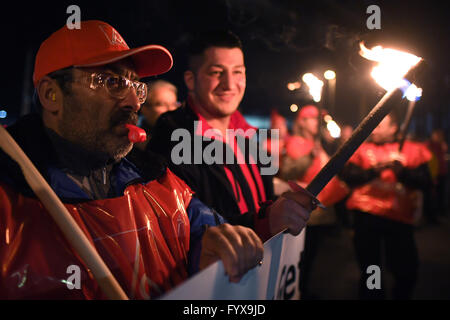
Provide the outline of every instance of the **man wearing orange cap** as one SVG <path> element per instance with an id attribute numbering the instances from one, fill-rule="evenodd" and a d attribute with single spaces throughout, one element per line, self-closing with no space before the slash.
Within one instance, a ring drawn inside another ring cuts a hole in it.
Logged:
<path id="1" fill-rule="evenodd" d="M 138 79 L 167 72 L 172 67 L 172 55 L 164 48 L 154 44 L 131 50 L 117 31 L 106 23 L 99 21 L 83 21 L 80 29 L 70 30 L 65 26 L 45 40 L 37 53 L 33 78 L 40 115 L 27 115 L 7 129 L 36 166 L 95 248 L 129 298 L 140 299 L 157 297 L 186 279 L 190 272 L 194 272 L 221 258 L 231 281 L 237 281 L 262 259 L 262 243 L 251 229 L 221 224 L 224 220 L 194 197 L 190 188 L 159 161 L 156 156 L 149 159 L 151 169 L 144 174 L 124 158 L 134 145 L 129 134 L 137 120 L 137 112 L 146 99 L 147 86 Z M 0 240 L 0 261 L 2 271 L 0 275 L 0 298 L 17 299 L 100 299 L 105 298 L 86 263 L 67 241 L 27 183 L 18 165 L 4 153 L 0 151 Z M 80 269 L 78 289 L 68 285 L 68 270 L 74 266 Z"/>

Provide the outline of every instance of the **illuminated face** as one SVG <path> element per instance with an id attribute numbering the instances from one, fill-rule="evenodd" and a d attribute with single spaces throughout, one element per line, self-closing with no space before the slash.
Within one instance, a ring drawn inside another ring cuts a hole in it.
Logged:
<path id="1" fill-rule="evenodd" d="M 130 89 L 122 99 L 111 96 L 103 86 L 92 90 L 83 79 L 92 72 L 120 75 L 132 80 L 137 80 L 137 75 L 130 63 L 119 62 L 114 64 L 101 67 L 77 69 L 73 70 L 73 81 L 71 85 L 71 92 L 64 96 L 62 115 L 58 124 L 58 131 L 63 138 L 81 146 L 88 151 L 105 154 L 116 160 L 123 158 L 131 149 L 133 145 L 128 139 L 128 130 L 124 124 L 136 124 L 138 119 L 137 113 L 140 108 L 140 103 L 134 89 Z"/>
<path id="2" fill-rule="evenodd" d="M 288 133 L 288 131 L 286 123 L 284 120 L 275 120 L 277 121 L 273 121 L 271 128 L 274 129 L 278 129 L 279 131 L 279 135 L 280 139 L 286 137 Z"/>
<path id="3" fill-rule="evenodd" d="M 145 103 L 142 108 L 142 113 L 146 119 L 149 124 L 153 126 L 156 122 L 160 115 L 166 112 L 174 110 L 178 107 L 177 97 L 174 91 L 170 87 L 166 86 L 159 86 L 161 87 L 154 88 L 149 95 Z"/>
<path id="4" fill-rule="evenodd" d="M 393 141 L 395 133 L 397 129 L 397 128 L 396 124 L 391 121 L 391 117 L 389 115 L 385 117 L 373 131 L 370 137 L 372 142 L 377 143 L 383 143 Z"/>
<path id="5" fill-rule="evenodd" d="M 243 53 L 240 48 L 230 48 L 212 47 L 205 50 L 201 64 L 195 72 L 193 81 L 188 87 L 202 114 L 208 118 L 223 118 L 228 117 L 236 111 L 244 95 L 246 84 L 246 79 Z"/>
<path id="6" fill-rule="evenodd" d="M 300 125 L 302 129 L 303 132 L 308 134 L 314 137 L 315 136 L 318 134 L 319 123 L 319 119 L 316 117 L 308 117 L 306 118 L 302 118 L 300 121 Z"/>

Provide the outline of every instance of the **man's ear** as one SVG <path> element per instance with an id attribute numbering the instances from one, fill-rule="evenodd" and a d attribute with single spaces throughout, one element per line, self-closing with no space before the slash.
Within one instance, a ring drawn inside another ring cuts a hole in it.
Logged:
<path id="1" fill-rule="evenodd" d="M 194 91 L 195 87 L 195 76 L 193 72 L 189 70 L 188 70 L 184 72 L 184 79 L 186 86 L 187 87 L 189 91 Z"/>
<path id="2" fill-rule="evenodd" d="M 59 86 L 55 80 L 45 75 L 39 82 L 37 87 L 37 91 L 39 98 L 40 103 L 45 110 L 51 113 L 58 113 L 62 109 L 63 101 L 63 97 L 62 92 Z"/>

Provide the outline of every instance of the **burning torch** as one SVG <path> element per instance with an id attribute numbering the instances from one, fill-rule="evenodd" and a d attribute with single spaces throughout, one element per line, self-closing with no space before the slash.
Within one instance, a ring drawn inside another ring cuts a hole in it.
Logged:
<path id="1" fill-rule="evenodd" d="M 313 203 L 317 204 L 318 200 L 315 198 L 328 183 L 343 167 L 356 150 L 371 133 L 374 129 L 401 99 L 408 88 L 409 84 L 413 82 L 424 67 L 423 59 L 409 53 L 403 52 L 397 50 L 382 48 L 380 45 L 369 50 L 362 43 L 360 54 L 367 59 L 378 62 L 378 64 L 372 71 L 372 77 L 388 91 L 362 121 L 359 126 L 355 129 L 352 135 L 335 153 L 328 162 L 303 191 L 298 187 L 291 186 L 294 191 L 305 192 L 309 193 Z"/>
<path id="2" fill-rule="evenodd" d="M 404 122 L 400 128 L 399 135 L 400 142 L 399 143 L 399 151 L 401 151 L 403 147 L 408 129 L 411 119 L 415 106 L 416 101 L 419 100 L 422 95 L 422 89 L 417 87 L 413 84 L 408 87 L 405 93 L 406 98 L 409 100 L 408 107 Z"/>
<path id="3" fill-rule="evenodd" d="M 305 73 L 302 77 L 302 79 L 307 85 L 309 89 L 309 92 L 315 102 L 320 102 L 322 93 L 322 89 L 324 85 L 323 81 L 319 79 L 314 75 L 311 73 Z"/>
<path id="4" fill-rule="evenodd" d="M 407 132 L 415 106 L 415 102 L 422 96 L 422 89 L 404 79 L 403 76 L 410 68 L 418 63 L 422 59 L 412 54 L 393 49 L 385 48 L 381 46 L 377 46 L 369 50 L 361 42 L 360 47 L 361 49 L 360 54 L 367 59 L 378 62 L 378 65 L 372 69 L 371 75 L 378 84 L 387 91 L 391 90 L 397 87 L 405 88 L 403 97 L 406 97 L 409 102 L 405 119 L 400 129 L 399 136 L 400 142 L 399 147 L 399 151 L 401 151 L 405 140 Z"/>
<path id="5" fill-rule="evenodd" d="M 333 139 L 339 138 L 341 135 L 341 129 L 339 126 L 329 114 L 327 114 L 323 116 L 323 119 L 326 125 L 326 127 L 330 135 Z"/>

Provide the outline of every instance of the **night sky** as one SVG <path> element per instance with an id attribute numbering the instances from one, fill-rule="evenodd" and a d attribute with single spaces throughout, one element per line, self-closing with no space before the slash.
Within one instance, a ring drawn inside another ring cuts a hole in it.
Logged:
<path id="1" fill-rule="evenodd" d="M 423 57 L 429 65 L 422 86 L 424 91 L 423 98 L 417 104 L 412 127 L 419 135 L 426 136 L 432 126 L 450 130 L 449 101 L 449 34 L 448 11 L 443 1 L 350 1 L 341 0 L 295 1 L 256 0 L 180 1 L 134 0 L 130 1 L 52 2 L 38 1 L 24 4 L 17 1 L 1 9 L 0 15 L 2 47 L 3 73 L 1 80 L 0 110 L 8 111 L 10 122 L 21 113 L 21 106 L 26 103 L 32 92 L 31 77 L 35 54 L 41 42 L 52 33 L 64 25 L 69 15 L 65 11 L 69 5 L 76 4 L 80 7 L 82 20 L 95 19 L 103 20 L 115 27 L 131 47 L 155 43 L 167 47 L 174 57 L 174 66 L 172 70 L 158 77 L 173 82 L 179 88 L 180 100 L 184 99 L 186 92 L 182 76 L 185 69 L 185 52 L 190 33 L 202 29 L 223 27 L 234 31 L 243 41 L 247 70 L 247 90 L 240 110 L 246 115 L 268 116 L 274 108 L 291 120 L 295 116 L 288 108 L 293 102 L 301 106 L 312 101 L 302 88 L 294 93 L 286 89 L 287 82 L 297 81 L 304 72 L 314 72 L 321 77 L 326 69 L 334 69 L 337 74 L 336 107 L 331 113 L 339 122 L 356 126 L 384 93 L 370 78 L 369 73 L 373 64 L 358 55 L 360 41 L 364 41 L 368 47 L 380 44 L 410 52 Z M 369 30 L 366 26 L 367 15 L 366 10 L 371 3 L 381 7 L 381 30 Z M 406 104 L 402 102 L 397 111 L 403 116 Z M 328 109 L 325 90 L 321 106 Z"/>

